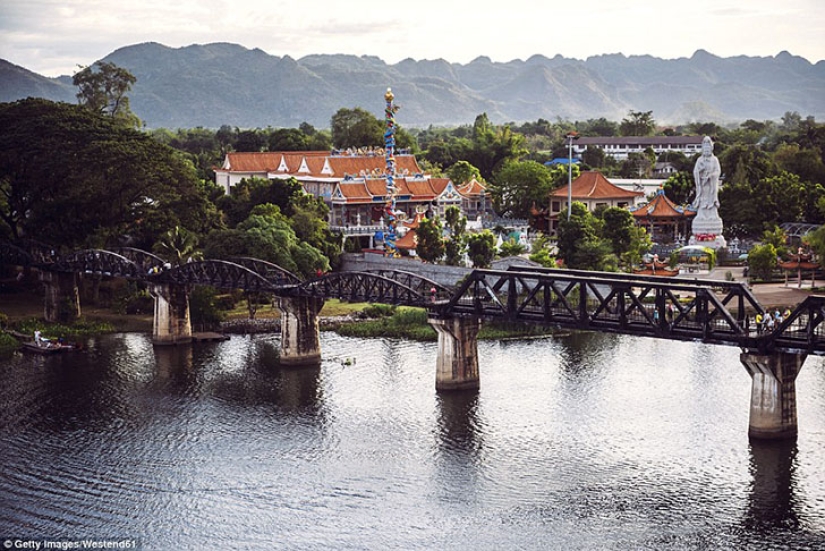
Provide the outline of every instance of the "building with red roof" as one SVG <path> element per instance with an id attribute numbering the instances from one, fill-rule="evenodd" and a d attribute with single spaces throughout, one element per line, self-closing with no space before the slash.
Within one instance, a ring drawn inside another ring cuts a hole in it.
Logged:
<path id="1" fill-rule="evenodd" d="M 593 211 L 601 207 L 615 207 L 628 208 L 636 205 L 644 201 L 644 192 L 638 191 L 626 190 L 611 183 L 602 173 L 595 171 L 584 171 L 572 182 L 569 192 L 567 184 L 549 193 L 549 210 L 536 209 L 532 212 L 536 218 L 545 218 L 547 222 L 546 227 L 554 234 L 558 227 L 560 213 L 568 208 L 568 192 L 573 202 L 582 202 L 589 211 Z"/>
<path id="2" fill-rule="evenodd" d="M 672 243 L 691 234 L 691 221 L 697 213 L 682 206 L 676 206 L 664 193 L 660 188 L 651 201 L 631 209 L 631 213 L 639 226 L 645 227 L 654 242 Z"/>

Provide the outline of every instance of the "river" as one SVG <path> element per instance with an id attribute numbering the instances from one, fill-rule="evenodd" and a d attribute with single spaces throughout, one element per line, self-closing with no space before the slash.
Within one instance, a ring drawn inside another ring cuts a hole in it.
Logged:
<path id="1" fill-rule="evenodd" d="M 819 357 L 808 358 L 797 381 L 799 436 L 793 443 L 749 442 L 747 434 L 750 381 L 736 348 L 593 333 L 532 340 L 479 343 L 481 390 L 468 393 L 435 393 L 436 344 L 384 339 L 353 339 L 323 332 L 321 367 L 283 370 L 277 364 L 278 335 L 234 336 L 229 341 L 154 349 L 147 334 L 112 334 L 89 341 L 87 350 L 52 356 L 17 355 L 0 363 L 0 539 L 10 549 L 32 542 L 62 542 L 63 548 L 87 538 L 148 550 L 208 549 L 463 550 L 610 550 L 825 549 L 825 365 Z"/>

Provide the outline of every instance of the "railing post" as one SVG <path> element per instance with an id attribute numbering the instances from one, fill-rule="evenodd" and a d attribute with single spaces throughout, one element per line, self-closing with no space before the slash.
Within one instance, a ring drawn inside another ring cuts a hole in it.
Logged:
<path id="1" fill-rule="evenodd" d="M 589 317 L 587 311 L 587 286 L 585 282 L 580 280 L 578 284 L 579 286 L 579 322 L 582 327 L 589 325 Z"/>

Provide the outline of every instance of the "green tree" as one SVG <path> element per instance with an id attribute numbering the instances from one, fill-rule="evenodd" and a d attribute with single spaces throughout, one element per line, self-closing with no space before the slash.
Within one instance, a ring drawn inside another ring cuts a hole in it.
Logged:
<path id="1" fill-rule="evenodd" d="M 531 245 L 531 253 L 529 257 L 530 260 L 538 263 L 545 267 L 556 267 L 556 262 L 551 253 L 551 245 L 550 238 L 543 234 L 538 234 L 534 239 Z"/>
<path id="2" fill-rule="evenodd" d="M 652 115 L 652 111 L 643 112 L 630 110 L 628 114 L 628 118 L 623 119 L 619 126 L 619 131 L 621 136 L 647 136 L 652 135 L 655 128 L 655 122 Z"/>
<path id="3" fill-rule="evenodd" d="M 461 265 L 461 260 L 466 249 L 466 235 L 465 235 L 467 219 L 461 214 L 461 210 L 455 206 L 449 206 L 445 211 L 445 226 L 449 233 L 448 237 L 445 241 L 445 261 L 447 265 L 456 266 Z"/>
<path id="4" fill-rule="evenodd" d="M 769 279 L 773 271 L 777 265 L 777 252 L 773 245 L 769 244 L 757 245 L 750 249 L 748 253 L 749 276 L 761 279 Z"/>
<path id="5" fill-rule="evenodd" d="M 272 204 L 278 206 L 281 211 L 288 215 L 292 215 L 292 206 L 304 192 L 303 187 L 294 177 L 287 180 L 276 179 L 272 180 L 254 177 L 248 179 L 244 179 L 230 189 L 230 194 L 220 197 L 217 202 L 218 207 L 223 211 L 226 217 L 228 226 L 234 227 L 248 217 L 255 206 L 262 204 Z"/>
<path id="6" fill-rule="evenodd" d="M 357 107 L 353 109 L 341 108 L 332 117 L 331 121 L 332 139 L 334 146 L 340 149 L 368 147 L 384 147 L 384 123 L 369 112 L 361 108 Z"/>
<path id="7" fill-rule="evenodd" d="M 169 262 L 173 265 L 178 266 L 183 264 L 190 260 L 200 260 L 203 254 L 198 250 L 199 240 L 197 235 L 180 226 L 176 226 L 163 234 L 153 248 L 154 252 Z"/>
<path id="8" fill-rule="evenodd" d="M 782 258 L 786 257 L 788 253 L 788 238 L 785 232 L 779 227 L 775 227 L 771 230 L 764 230 L 762 237 L 762 243 L 772 245 L 775 255 Z M 748 256 L 750 262 L 750 255 L 749 257 Z"/>
<path id="9" fill-rule="evenodd" d="M 662 185 L 665 194 L 671 201 L 677 205 L 688 205 L 690 202 L 695 192 L 695 186 L 692 175 L 687 172 L 679 172 L 669 177 Z"/>
<path id="10" fill-rule="evenodd" d="M 330 267 L 328 260 L 321 251 L 306 242 L 299 239 L 291 226 L 288 218 L 282 214 L 277 206 L 269 204 L 255 206 L 249 217 L 234 229 L 216 230 L 209 233 L 204 240 L 205 257 L 214 258 L 230 258 L 236 256 L 253 256 L 273 263 L 287 270 L 308 277 L 313 276 L 317 270 L 328 271 Z"/>
<path id="11" fill-rule="evenodd" d="M 441 221 L 437 218 L 423 218 L 420 223 L 416 233 L 417 242 L 416 247 L 416 253 L 419 258 L 426 262 L 435 263 L 439 261 L 445 252 L 445 243 L 442 235 L 443 229 Z"/>
<path id="12" fill-rule="evenodd" d="M 560 220 L 558 230 L 558 240 L 557 245 L 560 257 L 564 259 L 566 267 L 574 269 L 601 269 L 604 263 L 605 257 L 611 252 L 609 243 L 599 237 L 599 222 L 587 209 L 583 203 L 574 200 L 568 221 L 566 209 L 560 213 Z"/>
<path id="13" fill-rule="evenodd" d="M 511 237 L 506 240 L 502 242 L 501 246 L 499 248 L 499 252 L 502 257 L 515 256 L 521 255 L 527 251 L 527 247 L 518 242 L 515 238 Z"/>
<path id="14" fill-rule="evenodd" d="M 137 79 L 127 70 L 109 62 L 98 61 L 94 64 L 83 68 L 73 75 L 73 84 L 79 88 L 77 95 L 79 103 L 97 114 L 106 115 L 129 126 L 139 127 L 141 122 L 131 111 L 127 94 Z"/>
<path id="15" fill-rule="evenodd" d="M 593 168 L 602 168 L 608 165 L 608 157 L 604 150 L 600 147 L 594 146 L 588 146 L 582 155 L 581 161 Z"/>
<path id="16" fill-rule="evenodd" d="M 496 240 L 494 234 L 488 230 L 484 230 L 481 232 L 469 234 L 467 239 L 468 255 L 474 267 L 480 269 L 484 269 L 490 267 L 495 256 L 495 244 Z"/>
<path id="17" fill-rule="evenodd" d="M 487 114 L 483 113 L 477 117 L 473 127 L 472 138 L 472 148 L 465 153 L 464 160 L 478 168 L 484 181 L 491 181 L 494 173 L 507 162 L 517 160 L 525 156 L 528 152 L 524 145 L 526 140 L 523 135 L 513 132 L 509 126 L 497 127 L 490 122 Z"/>
<path id="18" fill-rule="evenodd" d="M 218 224 L 217 213 L 197 179 L 194 169 L 179 152 L 154 140 L 150 135 L 135 131 L 83 107 L 37 99 L 28 99 L 8 104 L 0 104 L 0 199 L 0 231 L 16 238 L 29 237 L 70 248 L 99 247 L 126 242 L 131 245 L 148 249 L 165 232 L 178 225 L 200 234 Z"/>
<path id="19" fill-rule="evenodd" d="M 529 218 L 532 206 L 542 206 L 547 204 L 549 193 L 554 185 L 551 173 L 546 166 L 534 161 L 509 161 L 496 173 L 490 189 L 496 211 L 502 215 L 517 218 Z"/>
<path id="20" fill-rule="evenodd" d="M 466 161 L 458 161 L 446 170 L 446 175 L 457 185 L 461 185 L 471 181 L 472 179 L 481 180 L 481 175 L 479 170 Z"/>
<path id="21" fill-rule="evenodd" d="M 805 236 L 804 241 L 811 249 L 816 256 L 819 263 L 822 264 L 825 257 L 825 225 L 822 225 Z"/>
<path id="22" fill-rule="evenodd" d="M 602 214 L 603 225 L 602 228 L 602 237 L 606 239 L 610 244 L 613 252 L 620 257 L 629 251 L 634 238 L 634 234 L 633 230 L 636 226 L 632 215 L 627 209 L 616 207 L 608 207 Z"/>

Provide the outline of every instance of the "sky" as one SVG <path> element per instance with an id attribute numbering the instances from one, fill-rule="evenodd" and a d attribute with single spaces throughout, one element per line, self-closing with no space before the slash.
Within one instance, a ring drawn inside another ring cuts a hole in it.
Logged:
<path id="1" fill-rule="evenodd" d="M 723 58 L 741 55 L 767 57 L 786 51 L 815 63 L 825 59 L 825 3 L 820 0 L 694 0 L 687 2 L 636 0 L 579 0 L 572 2 L 537 0 L 510 0 L 487 3 L 462 0 L 422 0 L 380 3 L 371 0 L 71 0 L 0 0 L 0 58 L 45 76 L 70 75 L 121 47 L 147 42 L 157 42 L 174 48 L 225 41 L 296 59 L 312 54 L 344 54 L 376 56 L 391 65 L 409 57 L 415 60 L 443 59 L 449 62 L 465 64 L 482 55 L 498 62 L 526 59 L 536 54 L 581 59 L 601 54 L 648 55 L 665 59 L 689 57 L 700 48 Z"/>

